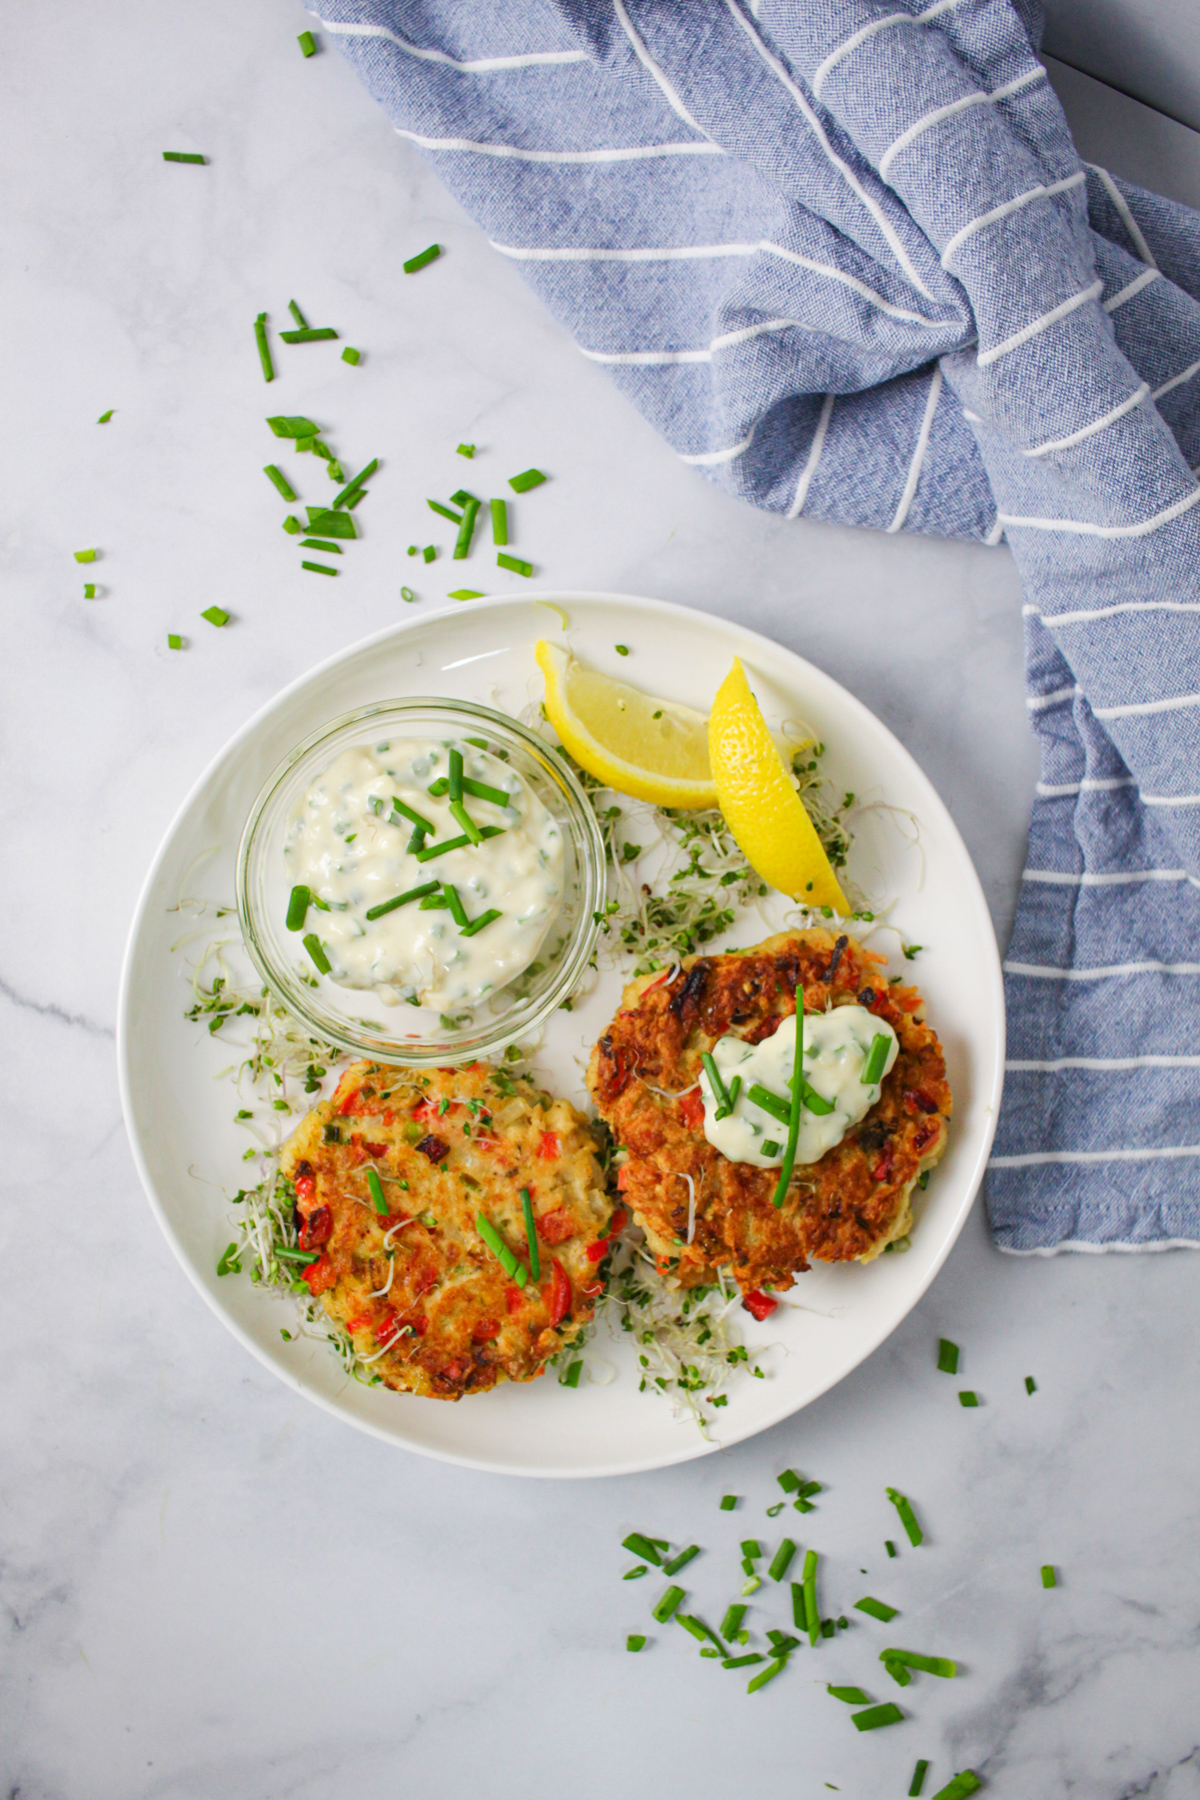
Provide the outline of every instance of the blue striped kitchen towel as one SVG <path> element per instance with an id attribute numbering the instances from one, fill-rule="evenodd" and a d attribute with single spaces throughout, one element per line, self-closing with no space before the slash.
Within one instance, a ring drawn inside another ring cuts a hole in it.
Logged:
<path id="1" fill-rule="evenodd" d="M 1200 491 L 1200 216 L 1082 164 L 1033 47 L 1040 27 L 1029 0 L 688 0 L 328 0 L 322 21 L 396 124 L 574 335 L 584 356 L 602 364 L 681 456 L 720 485 L 771 511 L 864 526 L 1008 541 L 1024 579 L 1030 714 L 1043 754 L 1022 897 L 1006 969 L 1011 1061 L 987 1198 L 997 1243 L 1014 1252 L 1200 1245 Z"/>

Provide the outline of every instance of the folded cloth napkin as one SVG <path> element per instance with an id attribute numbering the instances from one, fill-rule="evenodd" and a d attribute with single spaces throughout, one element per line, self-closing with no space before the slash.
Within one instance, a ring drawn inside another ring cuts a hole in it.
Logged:
<path id="1" fill-rule="evenodd" d="M 324 23 L 393 120 L 564 323 L 683 457 L 720 485 L 771 511 L 867 526 L 1008 541 L 1024 579 L 1030 715 L 1043 752 L 1027 870 L 1006 972 L 1011 1061 L 987 1198 L 997 1243 L 1015 1252 L 1200 1244 L 1200 546 L 1200 215 L 1082 165 L 1034 49 L 1040 23 L 1027 0 L 886 0 L 359 0 L 328 0 Z"/>

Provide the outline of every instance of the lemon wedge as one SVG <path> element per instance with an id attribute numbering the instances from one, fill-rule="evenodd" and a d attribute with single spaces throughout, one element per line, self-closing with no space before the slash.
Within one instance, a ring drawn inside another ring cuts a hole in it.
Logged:
<path id="1" fill-rule="evenodd" d="M 769 885 L 809 906 L 830 906 L 843 915 L 850 909 L 816 832 L 771 735 L 737 658 L 715 697 L 709 723 L 709 754 L 718 803 L 735 839 L 752 866 Z"/>
<path id="2" fill-rule="evenodd" d="M 716 806 L 717 796 L 710 769 L 708 723 L 704 716 L 688 707 L 658 699 L 583 664 L 561 647 L 543 640 L 536 643 L 536 659 L 545 679 L 545 709 L 565 748 L 592 776 L 619 792 L 664 807 L 692 810 Z"/>

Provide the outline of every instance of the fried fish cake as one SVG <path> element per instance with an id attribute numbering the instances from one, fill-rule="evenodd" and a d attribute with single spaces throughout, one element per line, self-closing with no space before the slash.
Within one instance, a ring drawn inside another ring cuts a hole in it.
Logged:
<path id="1" fill-rule="evenodd" d="M 362 1361 L 390 1388 L 447 1400 L 483 1391 L 499 1382 L 532 1380 L 591 1318 L 602 1286 L 597 1270 L 624 1215 L 613 1215 L 593 1133 L 575 1108 L 484 1064 L 420 1072 L 359 1061 L 344 1073 L 333 1096 L 310 1111 L 285 1146 L 280 1167 L 294 1194 L 299 1249 L 320 1254 L 302 1270 L 312 1292 L 350 1336 Z M 511 1277 L 476 1229 L 481 1212 L 528 1272 L 529 1262 L 521 1189 L 530 1193 L 538 1236 L 540 1279 Z"/>
<path id="2" fill-rule="evenodd" d="M 594 1048 L 587 1083 L 600 1114 L 628 1153 L 618 1185 L 661 1262 L 686 1286 L 712 1282 L 718 1269 L 731 1269 L 743 1293 L 754 1298 L 762 1287 L 787 1289 L 812 1262 L 868 1261 L 911 1226 L 911 1192 L 922 1172 L 936 1164 L 945 1147 L 951 1100 L 941 1045 L 923 1018 L 923 1001 L 915 988 L 889 984 L 879 970 L 885 959 L 844 935 L 815 929 L 779 934 L 744 952 L 688 958 L 673 976 L 644 977 L 626 988 L 620 1010 Z M 796 1167 L 781 1209 L 772 1206 L 779 1171 L 729 1160 L 706 1141 L 699 1078 L 702 1054 L 727 1034 L 758 1044 L 795 1013 L 798 984 L 808 1013 L 854 1001 L 893 1026 L 899 1041 L 898 1059 L 882 1083 L 881 1097 L 859 1124 L 815 1163 Z M 692 1193 L 695 1230 L 686 1242 Z"/>

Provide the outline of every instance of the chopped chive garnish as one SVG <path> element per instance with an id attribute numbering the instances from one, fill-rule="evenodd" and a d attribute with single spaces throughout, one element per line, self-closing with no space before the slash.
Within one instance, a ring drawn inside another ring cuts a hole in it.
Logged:
<path id="1" fill-rule="evenodd" d="M 759 1558 L 763 1554 L 758 1540 L 752 1539 L 743 1540 L 740 1547 L 744 1558 Z"/>
<path id="2" fill-rule="evenodd" d="M 782 1147 L 776 1140 L 770 1139 L 764 1139 L 761 1144 L 760 1148 L 763 1155 L 769 1158 L 773 1158 L 780 1154 Z"/>
<path id="3" fill-rule="evenodd" d="M 296 1263 L 301 1266 L 307 1266 L 319 1259 L 319 1252 L 307 1252 L 284 1246 L 275 1246 L 273 1253 L 277 1259 Z"/>
<path id="4" fill-rule="evenodd" d="M 308 322 L 300 307 L 294 299 L 290 299 L 288 303 L 288 309 L 292 316 L 296 326 L 300 328 L 307 328 Z"/>
<path id="5" fill-rule="evenodd" d="M 237 1245 L 231 1242 L 226 1248 L 216 1266 L 216 1273 L 220 1278 L 228 1274 L 240 1272 L 240 1263 L 237 1257 Z"/>
<path id="6" fill-rule="evenodd" d="M 742 1560 L 743 1572 L 751 1576 L 755 1576 L 755 1563 L 753 1559 L 745 1556 Z"/>
<path id="7" fill-rule="evenodd" d="M 665 1574 L 672 1575 L 677 1573 L 700 1553 L 700 1547 L 693 1544 L 680 1552 L 663 1566 Z"/>
<path id="8" fill-rule="evenodd" d="M 449 519 L 457 525 L 462 522 L 462 514 L 456 512 L 439 502 L 427 499 L 427 505 L 438 514 Z"/>
<path id="9" fill-rule="evenodd" d="M 369 1167 L 366 1172 L 366 1180 L 373 1206 L 378 1214 L 386 1216 L 389 1209 L 378 1174 L 373 1167 Z"/>
<path id="10" fill-rule="evenodd" d="M 806 1552 L 803 1568 L 802 1583 L 805 1617 L 805 1626 L 811 1645 L 815 1646 L 820 1630 L 820 1623 L 816 1592 L 816 1573 L 818 1562 L 818 1553 L 811 1549 Z"/>
<path id="11" fill-rule="evenodd" d="M 831 1684 L 827 1684 L 827 1692 L 832 1696 L 848 1704 L 855 1705 L 870 1705 L 870 1697 L 860 1688 L 852 1686 L 838 1686 Z"/>
<path id="12" fill-rule="evenodd" d="M 75 561 L 80 564 L 85 564 L 95 561 L 97 557 L 97 552 L 94 547 L 73 553 Z"/>
<path id="13" fill-rule="evenodd" d="M 376 457 L 334 497 L 333 510 L 337 510 L 346 505 L 353 503 L 351 498 L 376 471 L 380 465 Z"/>
<path id="14" fill-rule="evenodd" d="M 701 1056 L 702 1065 L 708 1077 L 711 1089 L 716 1105 L 716 1119 L 727 1117 L 732 1110 L 727 1088 L 711 1053 L 706 1051 Z"/>
<path id="15" fill-rule="evenodd" d="M 786 1654 L 800 1646 L 800 1640 L 778 1629 L 772 1629 L 766 1633 L 776 1655 Z"/>
<path id="16" fill-rule="evenodd" d="M 938 1676 L 947 1679 L 953 1679 L 957 1673 L 957 1664 L 951 1659 L 935 1657 L 894 1648 L 888 1648 L 881 1652 L 879 1659 L 887 1664 L 894 1663 L 906 1668 Z"/>
<path id="17" fill-rule="evenodd" d="M 456 448 L 456 453 L 468 459 L 473 459 L 476 447 L 474 444 L 470 444 L 460 443 Z"/>
<path id="18" fill-rule="evenodd" d="M 344 511 L 337 511 L 327 508 L 317 508 L 307 507 L 307 530 L 313 534 L 342 539 L 356 539 L 357 533 L 353 519 Z"/>
<path id="19" fill-rule="evenodd" d="M 908 1792 L 909 1800 L 916 1800 L 921 1794 L 926 1775 L 930 1765 L 928 1759 L 921 1759 L 916 1763 L 911 1783 Z"/>
<path id="20" fill-rule="evenodd" d="M 796 1552 L 797 1546 L 789 1538 L 784 1538 L 769 1566 L 768 1571 L 770 1578 L 776 1581 L 782 1580 Z"/>
<path id="21" fill-rule="evenodd" d="M 304 560 L 301 565 L 302 569 L 312 572 L 316 572 L 328 576 L 337 576 L 340 571 L 336 568 L 315 562 Z"/>
<path id="22" fill-rule="evenodd" d="M 497 556 L 497 565 L 502 568 L 529 578 L 533 572 L 533 565 L 526 561 L 511 556 L 504 552 L 500 552 Z"/>
<path id="23" fill-rule="evenodd" d="M 491 499 L 490 504 L 490 510 L 494 545 L 501 547 L 508 545 L 507 512 L 507 502 L 502 499 Z"/>
<path id="24" fill-rule="evenodd" d="M 763 1656 L 758 1653 L 749 1653 L 741 1656 L 724 1658 L 722 1666 L 726 1669 L 736 1669 L 764 1662 Z"/>
<path id="25" fill-rule="evenodd" d="M 1055 1565 L 1043 1565 L 1041 1569 L 1041 1576 L 1042 1584 L 1045 1589 L 1051 1589 L 1057 1586 Z"/>
<path id="26" fill-rule="evenodd" d="M 908 1499 L 890 1486 L 886 1491 L 889 1499 L 896 1508 L 911 1543 L 918 1547 L 923 1541 L 923 1532 L 918 1522 Z"/>
<path id="27" fill-rule="evenodd" d="M 472 497 L 466 499 L 463 504 L 463 513 L 453 553 L 454 559 L 464 559 L 468 554 L 478 513 L 480 509 L 480 501 Z"/>
<path id="28" fill-rule="evenodd" d="M 1032 1376 L 1025 1376 L 1025 1388 L 1028 1395 L 1032 1395 L 1037 1390 L 1037 1384 Z"/>
<path id="29" fill-rule="evenodd" d="M 405 273 L 413 273 L 426 266 L 441 255 L 441 247 L 434 243 L 418 254 L 404 262 L 402 266 Z"/>
<path id="30" fill-rule="evenodd" d="M 436 779 L 427 790 L 431 797 L 441 797 L 447 794 L 449 786 L 448 779 L 444 776 Z"/>
<path id="31" fill-rule="evenodd" d="M 446 905 L 455 923 L 461 928 L 465 928 L 469 922 L 464 906 L 455 886 L 449 883 L 443 883 L 442 890 L 445 897 Z"/>
<path id="32" fill-rule="evenodd" d="M 460 932 L 460 936 L 471 937 L 476 935 L 497 919 L 502 916 L 500 909 L 493 908 L 486 911 L 473 921 Z"/>
<path id="33" fill-rule="evenodd" d="M 545 482 L 547 478 L 544 473 L 535 468 L 531 468 L 509 479 L 509 485 L 516 493 L 524 493 Z"/>
<path id="34" fill-rule="evenodd" d="M 662 1560 L 655 1542 L 636 1532 L 631 1532 L 622 1542 L 622 1546 L 635 1555 L 657 1566 L 661 1566 Z"/>
<path id="35" fill-rule="evenodd" d="M 706 1642 L 708 1638 L 708 1631 L 701 1621 L 689 1615 L 684 1614 L 677 1611 L 674 1615 L 675 1623 L 681 1626 L 701 1642 Z"/>
<path id="36" fill-rule="evenodd" d="M 433 562 L 436 558 L 437 553 L 435 545 L 425 546 L 422 552 L 423 559 L 426 564 Z"/>
<path id="37" fill-rule="evenodd" d="M 766 1667 L 748 1683 L 747 1692 L 752 1693 L 763 1687 L 777 1675 L 786 1666 L 787 1656 L 770 1661 Z"/>
<path id="38" fill-rule="evenodd" d="M 449 811 L 456 821 L 462 828 L 470 842 L 474 845 L 478 845 L 482 840 L 481 830 L 471 818 L 461 800 L 453 800 L 449 801 Z"/>
<path id="39" fill-rule="evenodd" d="M 254 328 L 257 348 L 265 382 L 270 383 L 274 378 L 274 370 L 266 331 L 266 312 L 257 315 Z"/>
<path id="40" fill-rule="evenodd" d="M 621 644 L 616 644 L 614 647 L 618 655 L 627 656 L 630 654 L 628 646 Z"/>
<path id="41" fill-rule="evenodd" d="M 938 1371 L 954 1374 L 958 1372 L 959 1347 L 951 1341 L 940 1337 L 937 1364 Z"/>
<path id="42" fill-rule="evenodd" d="M 415 592 L 410 588 L 403 585 L 400 591 L 402 600 L 410 604 L 416 600 Z"/>
<path id="43" fill-rule="evenodd" d="M 269 464 L 264 467 L 264 471 L 281 496 L 287 501 L 293 501 L 297 499 L 297 495 L 286 478 L 276 465 Z"/>
<path id="44" fill-rule="evenodd" d="M 862 1085 L 875 1085 L 881 1080 L 892 1040 L 887 1034 L 876 1034 L 873 1038 L 860 1078 Z"/>
<path id="45" fill-rule="evenodd" d="M 320 550 L 325 553 L 342 554 L 342 546 L 331 540 L 325 540 L 317 538 L 303 538 L 300 547 Z"/>
<path id="46" fill-rule="evenodd" d="M 109 409 L 99 417 L 97 422 L 101 424 L 109 422 L 113 416 L 116 409 Z"/>
<path id="47" fill-rule="evenodd" d="M 981 1788 L 982 1783 L 973 1770 L 965 1770 L 955 1775 L 951 1782 L 933 1796 L 931 1800 L 965 1800 Z"/>
<path id="48" fill-rule="evenodd" d="M 331 966 L 320 940 L 314 932 L 305 935 L 302 941 L 313 962 L 321 974 L 329 974 Z"/>
<path id="49" fill-rule="evenodd" d="M 436 879 L 425 884 L 394 897 L 367 910 L 364 916 L 367 920 L 371 921 L 415 900 L 435 892 L 441 885 Z"/>
<path id="50" fill-rule="evenodd" d="M 266 421 L 276 436 L 283 438 L 301 439 L 314 437 L 319 434 L 319 429 L 314 422 L 301 415 L 277 415 L 268 417 Z"/>
<path id="51" fill-rule="evenodd" d="M 762 1585 L 761 1578 L 756 1575 L 751 1574 L 743 1584 L 740 1591 L 743 1596 L 748 1597 L 758 1590 Z"/>
<path id="52" fill-rule="evenodd" d="M 675 1585 L 670 1585 L 652 1610 L 652 1615 L 658 1622 L 663 1623 L 670 1619 L 677 1609 L 685 1596 L 685 1590 Z"/>
<path id="53" fill-rule="evenodd" d="M 854 1724 L 859 1731 L 867 1731 L 903 1721 L 905 1716 L 899 1707 L 889 1702 L 851 1715 Z"/>
<path id="54" fill-rule="evenodd" d="M 294 515 L 288 515 L 283 522 L 283 529 L 291 535 L 298 535 L 305 529 Z"/>
<path id="55" fill-rule="evenodd" d="M 366 488 L 356 488 L 345 502 L 345 507 L 348 512 L 352 512 L 367 495 L 368 491 Z"/>
<path id="56" fill-rule="evenodd" d="M 748 1609 L 746 1605 L 734 1603 L 728 1608 L 720 1627 L 720 1636 L 728 1642 L 732 1642 L 740 1629 L 743 1617 Z"/>
<path id="57" fill-rule="evenodd" d="M 386 806 L 390 804 L 392 813 L 400 815 L 411 824 L 418 827 L 429 836 L 436 836 L 436 827 L 429 819 L 395 796 L 391 796 L 389 801 L 370 802 L 371 810 L 382 816 Z M 387 822 L 395 823 L 394 817 Z"/>
<path id="58" fill-rule="evenodd" d="M 196 153 L 184 153 L 172 151 L 164 151 L 162 155 L 164 160 L 171 162 L 194 164 L 204 164 L 207 160 L 204 154 Z"/>
<path id="59" fill-rule="evenodd" d="M 802 1484 L 802 1479 L 796 1471 L 789 1469 L 780 1474 L 777 1478 L 778 1484 L 785 1493 L 792 1493 L 798 1490 Z"/>
<path id="60" fill-rule="evenodd" d="M 898 1610 L 870 1596 L 866 1596 L 854 1604 L 855 1608 L 882 1622 L 887 1622 L 898 1615 Z"/>
<path id="61" fill-rule="evenodd" d="M 85 599 L 94 599 L 97 591 L 97 584 L 93 583 L 84 583 L 84 595 Z"/>
<path id="62" fill-rule="evenodd" d="M 419 862 L 426 862 L 449 851 L 465 847 L 471 843 L 471 838 L 465 834 L 428 847 L 416 853 Z M 504 834 L 502 828 L 490 826 L 479 828 L 480 838 L 488 838 Z"/>
<path id="63" fill-rule="evenodd" d="M 540 1254 L 530 1191 L 525 1187 L 520 1190 L 520 1195 L 529 1254 L 530 1274 L 535 1283 L 540 1279 Z"/>
<path id="64" fill-rule="evenodd" d="M 174 650 L 182 650 L 184 643 L 183 637 L 179 634 L 172 633 L 168 633 L 168 648 Z"/>
<path id="65" fill-rule="evenodd" d="M 773 1201 L 774 1208 L 782 1208 L 794 1166 L 798 1142 L 803 1086 L 804 999 L 802 986 L 797 988 L 795 1008 L 795 1049 L 791 1099 L 789 1108 L 788 1135 Z M 806 1556 L 806 1592 L 808 1560 Z M 810 1620 L 810 1638 L 814 1641 Z"/>
<path id="66" fill-rule="evenodd" d="M 976 1393 L 971 1390 L 960 1390 L 958 1394 L 959 1401 L 961 1406 L 967 1408 L 973 1408 L 978 1407 L 979 1401 Z"/>
<path id="67" fill-rule="evenodd" d="M 470 491 L 460 487 L 449 497 L 452 505 L 465 506 L 470 501 L 475 500 L 477 504 L 482 505 Z"/>
<path id="68" fill-rule="evenodd" d="M 463 794 L 488 801 L 501 808 L 508 808 L 512 803 L 511 795 L 477 780 L 463 776 L 461 785 Z"/>
<path id="69" fill-rule="evenodd" d="M 792 1601 L 793 1621 L 798 1630 L 807 1630 L 807 1615 L 802 1584 L 792 1580 L 790 1587 Z"/>
<path id="70" fill-rule="evenodd" d="M 463 589 L 449 591 L 448 597 L 455 600 L 464 601 L 484 597 L 482 591 Z"/>
<path id="71" fill-rule="evenodd" d="M 885 1548 L 889 1557 L 893 1558 L 898 1555 L 896 1547 L 892 1540 L 885 1540 Z"/>
<path id="72" fill-rule="evenodd" d="M 311 898 L 310 888 L 305 885 L 297 885 L 292 888 L 287 909 L 285 924 L 288 931 L 296 931 L 301 929 L 305 921 Z"/>
<path id="73" fill-rule="evenodd" d="M 358 349 L 347 345 L 342 352 L 342 360 L 352 366 L 356 366 L 360 362 L 361 353 Z"/>
<path id="74" fill-rule="evenodd" d="M 496 1229 L 481 1211 L 476 1216 L 476 1231 L 500 1262 L 509 1278 L 515 1281 L 518 1287 L 525 1287 L 528 1273 Z"/>
<path id="75" fill-rule="evenodd" d="M 644 1647 L 647 1641 L 645 1635 L 635 1634 L 631 1634 L 627 1636 L 626 1647 L 628 1652 L 640 1652 Z"/>
<path id="76" fill-rule="evenodd" d="M 306 326 L 295 330 L 281 331 L 280 336 L 282 341 L 289 344 L 336 339 L 338 334 L 334 328 L 315 328 Z"/>
<path id="77" fill-rule="evenodd" d="M 201 612 L 200 616 L 215 627 L 221 628 L 228 623 L 231 615 L 219 606 L 214 605 Z"/>
<path id="78" fill-rule="evenodd" d="M 648 1567 L 644 1564 L 638 1564 L 626 1572 L 622 1577 L 623 1580 L 627 1580 L 640 1578 L 648 1573 Z"/>
<path id="79" fill-rule="evenodd" d="M 448 783 L 448 794 L 451 801 L 461 802 L 462 796 L 463 760 L 461 752 L 451 747 L 449 754 Z"/>
<path id="80" fill-rule="evenodd" d="M 730 1494 L 722 1497 L 719 1504 L 721 1510 L 734 1510 L 737 1504 L 737 1496 Z M 722 1636 L 726 1635 L 723 1631 Z"/>
<path id="81" fill-rule="evenodd" d="M 304 57 L 308 58 L 315 54 L 317 48 L 316 41 L 312 32 L 307 30 L 298 35 L 297 41 Z"/>

